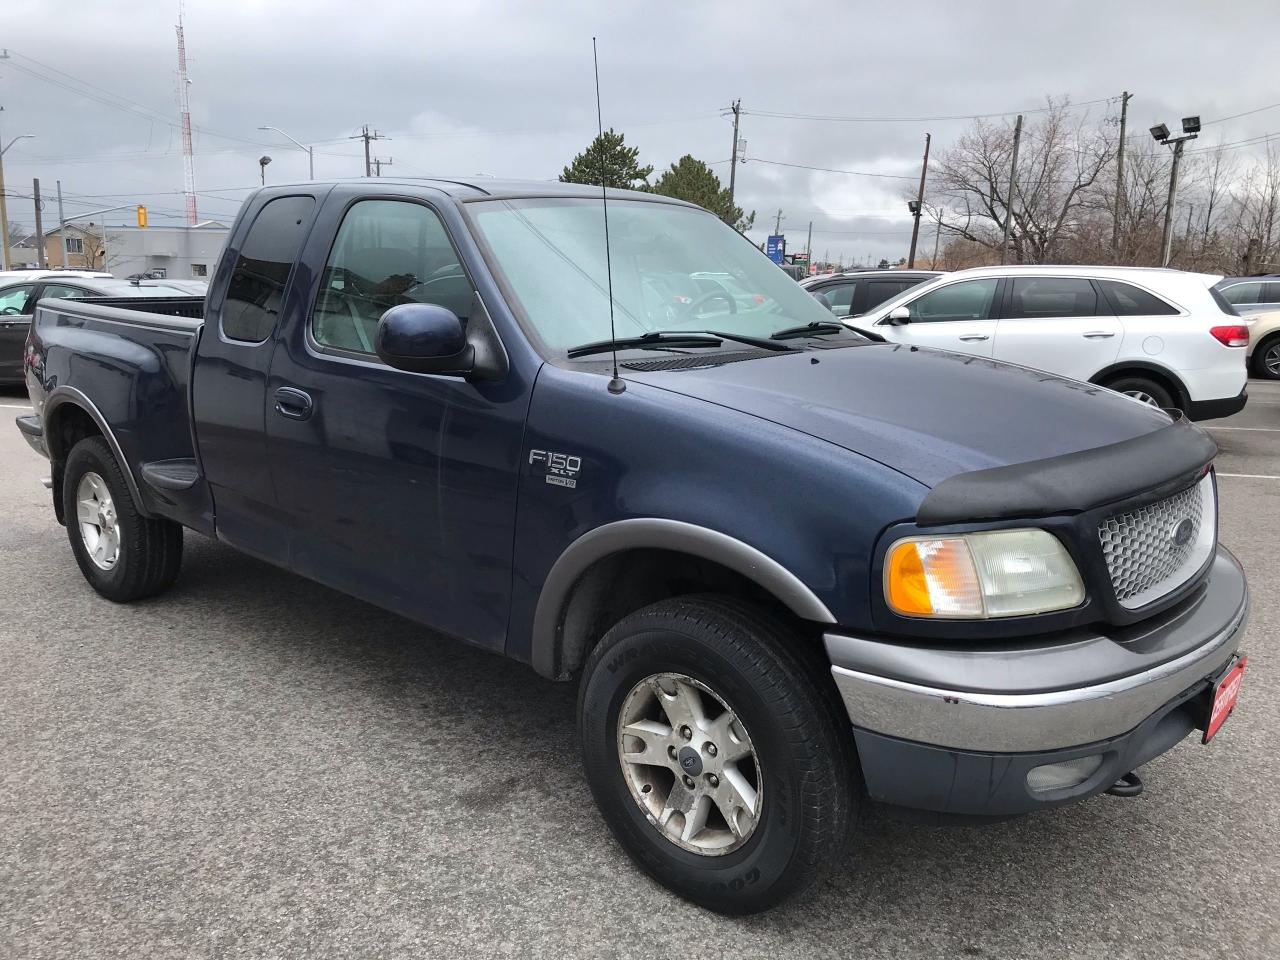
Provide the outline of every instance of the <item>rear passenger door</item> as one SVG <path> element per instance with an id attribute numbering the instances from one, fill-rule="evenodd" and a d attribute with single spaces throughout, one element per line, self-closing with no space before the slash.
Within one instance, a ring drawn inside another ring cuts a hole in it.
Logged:
<path id="1" fill-rule="evenodd" d="M 34 301 L 31 295 L 35 288 L 35 284 L 21 284 L 0 289 L 0 382 L 17 381 L 22 380 L 22 358 L 31 318 L 27 307 L 34 308 Z"/>
<path id="2" fill-rule="evenodd" d="M 218 536 L 243 551 L 281 565 L 288 563 L 288 526 L 283 522 L 269 467 L 265 420 L 268 400 L 266 382 L 279 328 L 299 307 L 292 291 L 296 283 L 305 290 L 311 281 L 304 264 L 295 264 L 315 217 L 318 195 L 304 194 L 259 198 L 241 219 L 218 269 L 192 372 L 192 412 L 198 456 L 214 502 Z"/>
<path id="3" fill-rule="evenodd" d="M 844 317 L 853 314 L 853 305 L 858 285 L 857 281 L 844 282 L 827 284 L 815 289 L 810 290 L 811 294 L 830 311 L 836 317 Z"/>
<path id="4" fill-rule="evenodd" d="M 890 300 L 906 290 L 921 283 L 921 279 L 907 279 L 889 278 L 887 279 L 869 279 L 863 282 L 860 295 L 856 300 L 854 306 L 856 314 L 863 314 Z"/>
<path id="5" fill-rule="evenodd" d="M 1018 276 L 1008 279 L 1001 316 L 996 330 L 994 358 L 1081 380 L 1088 380 L 1116 360 L 1124 330 L 1094 281 L 1087 278 Z"/>

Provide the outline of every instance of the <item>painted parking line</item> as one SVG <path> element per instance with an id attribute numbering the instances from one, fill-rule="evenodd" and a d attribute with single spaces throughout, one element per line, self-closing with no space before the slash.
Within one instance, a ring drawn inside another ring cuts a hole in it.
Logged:
<path id="1" fill-rule="evenodd" d="M 1258 432 L 1280 432 L 1280 428 L 1241 427 L 1217 426 L 1208 425 L 1204 428 L 1211 431 L 1235 431 Z"/>
<path id="2" fill-rule="evenodd" d="M 0 404 L 0 408 L 30 410 L 33 408 L 28 404 Z"/>
<path id="3" fill-rule="evenodd" d="M 1280 475 L 1237 474 L 1217 472 L 1216 476 L 1222 478 L 1268 479 L 1275 480 L 1280 480 Z"/>

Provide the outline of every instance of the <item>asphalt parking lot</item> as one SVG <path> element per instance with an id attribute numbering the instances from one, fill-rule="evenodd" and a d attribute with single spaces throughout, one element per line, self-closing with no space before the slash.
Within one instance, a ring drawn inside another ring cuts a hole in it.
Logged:
<path id="1" fill-rule="evenodd" d="M 635 870 L 607 834 L 580 774 L 573 724 L 574 689 L 543 681 L 525 667 L 434 636 L 405 621 L 189 534 L 183 576 L 169 594 L 128 607 L 103 601 L 83 583 L 40 483 L 46 467 L 8 423 L 26 402 L 19 391 L 0 392 L 0 825 L 0 957 L 772 957 L 1276 957 L 1280 951 L 1280 667 L 1272 642 L 1280 611 L 1280 384 L 1253 383 L 1245 412 L 1207 425 L 1220 446 L 1221 536 L 1250 572 L 1254 603 L 1247 643 L 1251 667 L 1236 714 L 1209 748 L 1192 739 L 1143 769 L 1148 791 L 1134 801 L 1103 797 L 1067 809 L 984 828 L 923 828 L 867 817 L 854 859 L 806 897 L 760 917 L 728 920 L 681 902 Z"/>

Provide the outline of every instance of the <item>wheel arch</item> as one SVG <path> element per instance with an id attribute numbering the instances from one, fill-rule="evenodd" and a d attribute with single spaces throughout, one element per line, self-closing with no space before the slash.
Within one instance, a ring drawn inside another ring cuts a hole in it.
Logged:
<path id="1" fill-rule="evenodd" d="M 75 443 L 88 436 L 100 435 L 105 439 L 121 469 L 138 512 L 144 516 L 150 516 L 129 462 L 108 422 L 94 403 L 81 390 L 63 384 L 50 392 L 42 408 L 41 418 L 52 468 L 54 500 L 59 522 L 64 522 L 61 504 L 62 475 L 66 459 Z"/>
<path id="2" fill-rule="evenodd" d="M 653 560 L 656 556 L 677 563 L 682 559 L 720 571 L 738 584 L 752 586 L 782 610 L 803 621 L 832 624 L 837 621 L 824 602 L 782 564 L 749 544 L 720 532 L 681 521 L 655 518 L 635 518 L 608 523 L 585 533 L 567 547 L 548 573 L 538 600 L 532 626 L 531 664 L 538 673 L 551 679 L 566 679 L 582 664 L 599 625 L 597 613 L 610 607 L 607 590 L 626 578 L 618 578 L 620 564 L 628 558 Z"/>
<path id="3" fill-rule="evenodd" d="M 1152 362 L 1139 360 L 1124 360 L 1112 364 L 1095 374 L 1089 382 L 1105 387 L 1110 382 L 1127 375 L 1136 375 L 1145 376 L 1165 387 L 1184 410 L 1191 401 L 1188 390 L 1179 376 L 1168 368 Z"/>

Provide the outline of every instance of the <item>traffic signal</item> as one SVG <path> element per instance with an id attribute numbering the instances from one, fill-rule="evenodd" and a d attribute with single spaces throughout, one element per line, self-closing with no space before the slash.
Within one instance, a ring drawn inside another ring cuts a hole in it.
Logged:
<path id="1" fill-rule="evenodd" d="M 136 209 L 137 221 L 137 227 L 144 228 L 148 226 L 148 215 L 146 205 L 138 205 Z"/>

